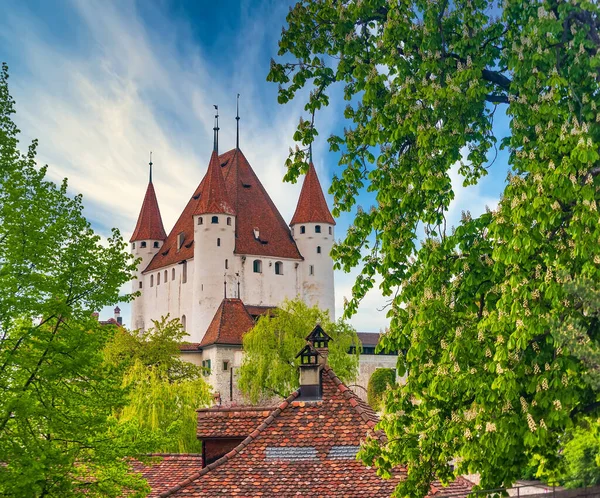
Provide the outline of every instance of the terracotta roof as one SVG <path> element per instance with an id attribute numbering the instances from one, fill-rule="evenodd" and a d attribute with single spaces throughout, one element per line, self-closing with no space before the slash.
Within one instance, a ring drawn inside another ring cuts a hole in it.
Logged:
<path id="1" fill-rule="evenodd" d="M 200 350 L 201 349 L 200 344 L 201 343 L 193 343 L 185 342 L 179 344 L 179 350 L 182 352 L 196 352 Z"/>
<path id="2" fill-rule="evenodd" d="M 236 497 L 277 496 L 370 497 L 389 497 L 404 474 L 402 470 L 389 480 L 379 479 L 374 468 L 365 466 L 355 458 L 358 447 L 368 434 L 385 441 L 385 436 L 374 428 L 378 420 L 374 411 L 342 383 L 330 367 L 325 365 L 322 376 L 323 398 L 319 401 L 297 401 L 299 391 L 294 392 L 255 427 L 243 441 L 221 458 L 190 474 L 167 490 L 160 492 L 152 478 L 148 480 L 153 489 L 151 496 L 180 496 L 190 497 L 221 496 Z M 239 417 L 240 409 L 221 409 L 201 410 L 203 417 L 201 434 L 211 434 L 210 421 L 220 417 L 232 421 Z M 472 486 L 468 481 L 460 478 L 446 489 L 438 482 L 432 483 L 432 495 L 452 494 L 465 498 Z M 235 435 L 240 435 L 252 425 L 249 415 L 247 424 L 241 426 Z M 226 432 L 226 421 L 216 422 Z"/>
<path id="3" fill-rule="evenodd" d="M 152 492 L 151 496 L 156 496 L 174 486 L 186 477 L 202 468 L 202 454 L 151 454 L 148 463 L 143 463 L 137 460 L 131 461 L 131 466 L 134 471 L 139 473 L 152 484 Z"/>
<path id="4" fill-rule="evenodd" d="M 243 335 L 255 325 L 254 321 L 241 300 L 234 298 L 227 298 L 222 301 L 213 318 L 199 346 L 204 347 L 215 344 L 222 344 L 241 345 Z"/>
<path id="5" fill-rule="evenodd" d="M 301 223 L 323 222 L 335 225 L 335 221 L 330 212 L 321 187 L 316 171 L 312 162 L 311 162 L 304 180 L 296 210 L 289 225 Z"/>
<path id="6" fill-rule="evenodd" d="M 251 316 L 255 319 L 263 315 L 268 315 L 272 316 L 274 311 L 278 309 L 276 306 L 267 306 L 249 305 L 245 305 L 248 312 Z"/>
<path id="7" fill-rule="evenodd" d="M 435 481 L 431 486 L 432 492 L 429 496 L 433 497 L 451 497 L 462 498 L 468 495 L 473 487 L 473 483 L 462 477 L 459 477 L 447 486 L 443 486 L 439 481 Z"/>
<path id="8" fill-rule="evenodd" d="M 373 347 L 377 345 L 381 336 L 382 335 L 378 333 L 358 332 L 357 335 L 363 347 Z"/>
<path id="9" fill-rule="evenodd" d="M 218 156 L 229 199 L 236 214 L 236 232 L 235 253 L 240 254 L 297 259 L 302 259 L 288 227 L 240 149 L 235 149 Z M 184 261 L 193 258 L 194 254 L 193 246 L 194 234 L 193 216 L 200 202 L 206 175 L 193 194 L 159 251 L 145 270 L 146 272 Z M 177 239 L 180 232 L 184 232 L 184 241 L 182 247 L 177 251 Z M 254 227 L 259 229 L 259 240 L 254 237 Z"/>
<path id="10" fill-rule="evenodd" d="M 234 208 L 232 207 L 221 170 L 221 164 L 217 152 L 213 151 L 205 177 L 202 183 L 202 187 L 198 204 L 193 214 L 198 215 L 210 213 L 211 214 L 235 214 Z"/>
<path id="11" fill-rule="evenodd" d="M 137 222 L 135 229 L 131 237 L 130 242 L 142 240 L 165 240 L 167 237 L 163 224 L 153 183 L 149 182 Z"/>
<path id="12" fill-rule="evenodd" d="M 198 414 L 198 420 L 197 435 L 198 439 L 218 438 L 241 437 L 245 438 L 267 418 L 276 407 L 233 407 L 221 408 L 215 408 L 201 409 L 197 410 Z"/>

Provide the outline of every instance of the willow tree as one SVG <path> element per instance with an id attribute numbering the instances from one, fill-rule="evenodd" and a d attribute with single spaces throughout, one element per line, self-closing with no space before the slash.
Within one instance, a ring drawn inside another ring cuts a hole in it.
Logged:
<path id="1" fill-rule="evenodd" d="M 118 289 L 130 279 L 135 267 L 117 230 L 103 243 L 83 215 L 82 196 L 68 196 L 67 181 L 58 186 L 46 178 L 47 167 L 36 167 L 36 141 L 23 153 L 19 150 L 18 131 L 12 119 L 14 104 L 8 90 L 8 70 L 4 64 L 0 71 L 0 463 L 0 495 L 18 497 L 59 496 L 121 496 L 124 486 L 131 492 L 147 489 L 139 477 L 131 475 L 125 458 L 147 451 L 144 438 L 133 437 L 131 425 L 117 425 L 112 412 L 126 402 L 126 392 L 122 387 L 122 370 L 104 364 L 102 350 L 114 332 L 114 327 L 101 326 L 92 316 L 93 311 L 121 300 Z"/>
<path id="2" fill-rule="evenodd" d="M 327 105 L 336 87 L 346 100 L 344 134 L 329 137 L 330 150 L 339 153 L 339 169 L 332 180 L 333 215 L 353 210 L 363 188 L 375 194 L 376 204 L 370 210 L 357 209 L 348 234 L 333 249 L 336 269 L 362 268 L 345 313 L 351 315 L 378 275 L 383 293 L 390 296 L 390 331 L 381 344 L 404 353 L 399 360 L 408 380 L 386 397 L 387 414 L 379 426 L 388 433 L 388 445 L 367 444 L 362 457 L 386 475 L 395 465 L 406 465 L 409 477 L 398 486 L 397 496 L 424 496 L 434 475 L 449 481 L 456 474 L 479 472 L 484 489 L 512 484 L 531 457 L 540 460 L 546 473 L 557 469 L 557 448 L 561 434 L 598 408 L 598 393 L 582 376 L 588 366 L 567 344 L 558 345 L 556 330 L 573 319 L 592 342 L 597 340 L 592 316 L 586 315 L 565 283 L 583 278 L 596 282 L 600 279 L 599 160 L 600 7 L 594 1 L 533 0 L 436 0 L 363 1 L 305 0 L 291 8 L 279 44 L 282 61 L 273 61 L 268 79 L 279 84 L 279 102 L 284 104 L 298 95 L 306 96 L 305 115 L 293 138 L 307 147 L 318 133 L 318 110 Z M 499 145 L 509 151 L 509 174 L 497 209 L 474 219 L 467 214 L 455 230 L 447 229 L 445 214 L 454 196 L 449 171 L 457 163 L 465 185 L 476 184 L 492 165 L 492 157 L 499 138 L 494 135 L 493 118 L 499 111 L 507 115 L 511 128 Z M 290 152 L 287 179 L 293 180 L 305 169 L 305 146 Z M 417 242 L 418 228 L 425 227 L 425 241 Z"/>

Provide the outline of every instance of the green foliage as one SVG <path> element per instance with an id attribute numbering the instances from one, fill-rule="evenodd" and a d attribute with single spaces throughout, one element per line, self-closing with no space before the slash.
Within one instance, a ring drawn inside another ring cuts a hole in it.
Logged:
<path id="1" fill-rule="evenodd" d="M 563 455 L 565 463 L 565 487 L 575 488 L 600 484 L 600 419 L 596 419 L 576 429 L 567 443 L 564 448 Z"/>
<path id="2" fill-rule="evenodd" d="M 121 496 L 123 486 L 139 497 L 148 488 L 140 478 L 129 474 L 125 458 L 147 451 L 146 442 L 130 424 L 118 425 L 112 416 L 113 411 L 126 404 L 126 393 L 122 386 L 122 370 L 103 362 L 102 349 L 114 332 L 114 327 L 102 327 L 91 316 L 92 311 L 126 298 L 119 297 L 119 288 L 129 280 L 134 269 L 132 258 L 125 251 L 126 246 L 116 229 L 106 243 L 102 243 L 82 214 L 82 196 L 68 197 L 66 180 L 59 186 L 45 179 L 47 167 L 36 168 L 36 141 L 22 155 L 18 148 L 18 131 L 11 118 L 15 107 L 8 90 L 8 69 L 3 64 L 0 74 L 0 463 L 0 495 L 16 497 L 58 496 Z"/>
<path id="3" fill-rule="evenodd" d="M 396 379 L 396 370 L 389 368 L 379 368 L 374 371 L 369 380 L 367 391 L 367 397 L 369 405 L 376 411 L 380 410 L 383 400 L 383 396 L 389 386 L 394 386 Z"/>
<path id="4" fill-rule="evenodd" d="M 356 332 L 352 327 L 340 320 L 335 323 L 331 322 L 328 314 L 317 307 L 309 307 L 300 300 L 285 301 L 271 316 L 265 315 L 260 318 L 254 328 L 245 334 L 243 338 L 244 360 L 239 372 L 238 384 L 241 391 L 254 403 L 266 397 L 277 396 L 286 397 L 299 387 L 298 369 L 299 359 L 295 357 L 306 343 L 305 339 L 318 322 L 330 337 L 328 362 L 342 381 L 349 382 L 355 379 L 358 371 L 359 342 Z M 356 354 L 347 354 L 351 347 L 355 346 Z"/>
<path id="5" fill-rule="evenodd" d="M 196 437 L 196 409 L 209 404 L 211 400 L 211 389 L 202 376 L 202 368 L 181 359 L 178 345 L 186 334 L 178 319 L 169 320 L 168 316 L 153 322 L 153 326 L 144 332 L 121 329 L 105 349 L 105 356 L 109 364 L 120 364 L 125 366 L 124 386 L 128 388 L 127 404 L 116 412 L 120 423 L 132 424 L 139 428 L 140 433 L 150 433 L 153 439 L 152 452 L 165 452 L 196 453 L 201 451 L 201 444 Z"/>
<path id="6" fill-rule="evenodd" d="M 362 266 L 345 314 L 355 313 L 358 302 L 380 276 L 382 292 L 392 297 L 390 332 L 382 339 L 383 347 L 406 352 L 399 360 L 407 382 L 386 398 L 387 417 L 380 424 L 390 438 L 385 448 L 372 441 L 364 447 L 362 458 L 386 476 L 396 465 L 406 465 L 409 474 L 396 491 L 397 496 L 425 497 L 434 475 L 446 482 L 458 474 L 480 472 L 482 488 L 508 486 L 520 476 L 523 467 L 535 459 L 550 479 L 560 470 L 560 438 L 598 409 L 598 392 L 589 381 L 587 356 L 560 337 L 560 329 L 576 323 L 583 335 L 594 341 L 594 318 L 586 315 L 579 296 L 564 286 L 570 282 L 600 281 L 600 113 L 600 5 L 587 0 L 577 2 L 506 0 L 500 5 L 493 0 L 428 0 L 340 2 L 304 0 L 290 9 L 278 52 L 287 62 L 272 62 L 269 80 L 280 84 L 279 101 L 286 104 L 305 86 L 311 87 L 305 107 L 312 120 L 301 122 L 293 139 L 307 146 L 318 133 L 311 125 L 316 111 L 327 104 L 334 84 L 340 83 L 347 101 L 345 134 L 328 138 L 331 151 L 340 152 L 340 173 L 333 178 L 334 216 L 353 209 L 359 192 L 365 188 L 376 196 L 377 205 L 366 211 L 359 207 L 345 240 L 334 246 L 335 266 L 344 270 Z M 456 230 L 446 231 L 445 212 L 454 196 L 449 171 L 457 163 L 465 184 L 475 184 L 488 170 L 487 158 L 499 139 L 493 135 L 493 118 L 500 104 L 510 120 L 510 131 L 500 144 L 508 150 L 511 170 L 498 208 L 473 220 L 467 212 Z M 289 157 L 287 179 L 294 180 L 305 167 L 305 149 L 296 149 Z M 417 228 L 424 227 L 426 240 L 417 245 Z"/>

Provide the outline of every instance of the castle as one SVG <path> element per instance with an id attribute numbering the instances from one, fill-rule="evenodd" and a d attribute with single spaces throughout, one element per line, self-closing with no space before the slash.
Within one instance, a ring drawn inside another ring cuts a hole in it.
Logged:
<path id="1" fill-rule="evenodd" d="M 218 128 L 216 128 L 214 149 L 211 155 L 206 173 L 169 234 L 165 232 L 153 183 L 151 161 L 149 182 L 135 229 L 130 240 L 132 255 L 141 259 L 131 290 L 140 294 L 132 303 L 132 328 L 143 330 L 165 315 L 180 319 L 191 344 L 181 350 L 189 360 L 207 367 L 210 371 L 209 383 L 225 398 L 234 400 L 233 369 L 241 364 L 241 337 L 254 323 L 256 317 L 279 305 L 283 300 L 299 297 L 310 306 L 315 305 L 328 311 L 333 321 L 335 304 L 333 263 L 330 254 L 334 238 L 335 222 L 329 210 L 314 166 L 311 161 L 303 183 L 295 212 L 288 226 L 239 147 L 222 154 L 218 153 Z"/>

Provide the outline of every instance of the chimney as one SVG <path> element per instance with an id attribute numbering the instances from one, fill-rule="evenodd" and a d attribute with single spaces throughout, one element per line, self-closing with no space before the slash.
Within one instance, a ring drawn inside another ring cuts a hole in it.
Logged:
<path id="1" fill-rule="evenodd" d="M 331 339 L 324 331 L 318 323 L 313 330 L 306 338 L 307 343 L 296 357 L 300 359 L 299 371 L 300 377 L 300 392 L 298 400 L 311 400 L 313 401 L 322 399 L 322 384 L 321 373 L 323 368 L 327 365 L 328 351 L 328 344 Z"/>
<path id="2" fill-rule="evenodd" d="M 120 314 L 121 312 L 120 308 L 117 305 L 114 309 L 114 318 L 120 326 L 121 324 L 122 326 L 122 318 Z"/>

